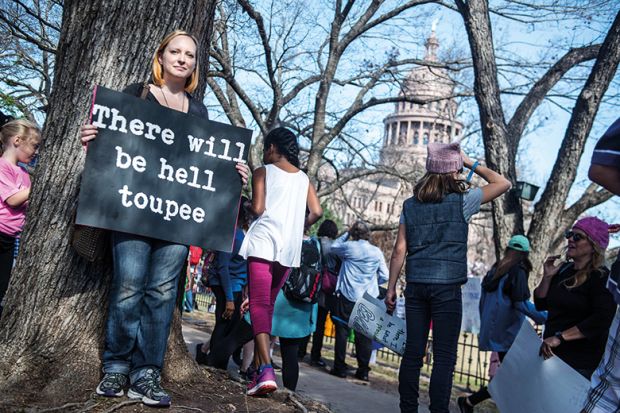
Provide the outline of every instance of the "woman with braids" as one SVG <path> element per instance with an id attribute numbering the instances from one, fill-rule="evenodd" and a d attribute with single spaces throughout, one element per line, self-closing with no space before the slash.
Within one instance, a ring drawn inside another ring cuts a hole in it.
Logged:
<path id="1" fill-rule="evenodd" d="M 616 305 L 610 292 L 606 287 L 607 278 L 609 271 L 603 266 L 605 250 L 609 242 L 609 231 L 616 228 L 595 217 L 586 217 L 577 221 L 565 235 L 567 240 L 566 261 L 554 265 L 561 256 L 550 256 L 545 260 L 543 278 L 534 292 L 534 300 L 537 309 L 549 311 L 540 352 L 546 359 L 556 355 L 589 380 L 604 352 L 609 329 L 616 310 Z"/>
<path id="2" fill-rule="evenodd" d="M 469 219 L 480 210 L 480 205 L 491 201 L 510 189 L 510 182 L 499 174 L 471 160 L 461 152 L 459 144 L 430 143 L 426 165 L 427 172 L 415 186 L 413 196 L 404 202 L 397 238 L 390 262 L 388 291 L 385 300 L 387 308 L 394 311 L 397 297 L 396 286 L 402 266 L 406 259 L 406 277 L 407 285 L 405 291 L 407 332 L 405 353 L 400 367 L 399 386 L 401 412 L 418 412 L 419 379 L 427 342 L 431 320 L 433 324 L 433 343 L 434 359 L 429 391 L 431 400 L 430 411 L 434 413 L 448 413 L 454 367 L 456 362 L 458 337 L 460 332 L 462 313 L 461 285 L 467 281 L 467 249 Z M 489 183 L 480 188 L 470 189 L 469 183 L 459 176 L 464 166 L 470 169 L 469 178 L 475 173 Z"/>
<path id="3" fill-rule="evenodd" d="M 248 395 L 256 396 L 274 392 L 277 388 L 274 371 L 270 363 L 269 346 L 275 300 L 288 275 L 289 268 L 300 266 L 302 243 L 304 228 L 310 226 L 320 218 L 322 211 L 315 189 L 304 172 L 299 169 L 298 148 L 296 136 L 288 129 L 280 127 L 268 133 L 264 140 L 263 166 L 254 171 L 252 181 L 252 213 L 258 217 L 250 227 L 245 237 L 239 253 L 248 260 L 249 309 L 255 344 L 253 369 L 248 372 L 249 383 L 247 389 Z M 306 218 L 306 206 L 310 212 Z"/>

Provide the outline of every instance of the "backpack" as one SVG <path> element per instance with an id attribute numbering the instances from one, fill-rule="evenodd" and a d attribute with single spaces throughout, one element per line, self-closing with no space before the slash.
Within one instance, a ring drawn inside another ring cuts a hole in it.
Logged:
<path id="1" fill-rule="evenodd" d="M 299 268 L 292 268 L 286 281 L 283 287 L 284 295 L 289 299 L 313 304 L 317 302 L 319 294 L 321 290 L 323 274 L 321 260 L 320 245 L 317 239 L 313 237 L 302 242 L 301 263 Z"/>

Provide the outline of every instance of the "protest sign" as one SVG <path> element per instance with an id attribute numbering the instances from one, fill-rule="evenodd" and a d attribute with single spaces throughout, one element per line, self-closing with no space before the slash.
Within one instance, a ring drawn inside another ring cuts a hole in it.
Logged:
<path id="1" fill-rule="evenodd" d="M 489 391 L 494 401 L 502 413 L 579 413 L 584 406 L 590 382 L 556 356 L 546 360 L 539 354 L 541 340 L 528 322 L 524 322 L 519 333 L 489 386 Z"/>
<path id="2" fill-rule="evenodd" d="M 405 321 L 386 312 L 385 304 L 381 301 L 365 293 L 356 303 L 349 319 L 349 327 L 353 328 L 356 332 L 374 340 L 401 355 L 404 354 L 406 339 L 406 326 Z"/>
<path id="3" fill-rule="evenodd" d="M 207 120 L 167 108 L 145 100 L 97 86 L 95 90 L 91 116 L 91 122 L 99 128 L 97 138 L 89 144 L 85 168 L 83 173 L 76 219 L 77 224 L 141 235 L 182 244 L 231 252 L 242 184 L 235 167 L 236 163 L 246 163 L 252 131 Z"/>
<path id="4" fill-rule="evenodd" d="M 481 296 L 481 277 L 474 277 L 470 276 L 462 288 L 462 303 L 463 313 L 461 329 L 462 332 L 467 332 L 475 334 L 478 334 L 480 330 L 480 322 L 479 303 Z"/>

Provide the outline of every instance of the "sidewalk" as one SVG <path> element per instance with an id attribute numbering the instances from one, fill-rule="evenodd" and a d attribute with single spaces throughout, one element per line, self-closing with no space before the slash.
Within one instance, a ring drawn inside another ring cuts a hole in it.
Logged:
<path id="1" fill-rule="evenodd" d="M 361 381 L 345 380 L 330 375 L 325 372 L 302 363 L 300 367 L 300 375 L 297 392 L 305 397 L 319 401 L 329 406 L 331 410 L 337 413 L 364 412 L 372 411 L 383 412 L 398 412 L 398 396 L 374 389 Z M 197 343 L 209 340 L 209 334 L 194 327 L 187 323 L 183 323 L 183 330 L 184 338 L 189 350 L 193 354 Z M 419 413 L 428 413 L 428 407 L 420 406 Z M 278 383 L 281 387 L 281 378 L 278 373 Z M 231 373 L 235 375 L 234 369 L 230 369 Z"/>

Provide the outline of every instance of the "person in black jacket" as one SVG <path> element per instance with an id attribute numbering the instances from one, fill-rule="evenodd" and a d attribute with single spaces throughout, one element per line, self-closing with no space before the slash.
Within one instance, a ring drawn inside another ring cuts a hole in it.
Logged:
<path id="1" fill-rule="evenodd" d="M 166 345 L 177 293 L 178 279 L 188 253 L 188 246 L 127 233 L 112 232 L 114 274 L 110 290 L 103 359 L 104 376 L 96 390 L 97 394 L 109 397 L 119 397 L 123 395 L 129 378 L 131 385 L 127 393 L 129 398 L 140 399 L 145 405 L 160 406 L 170 406 L 171 398 L 161 386 L 160 372 L 163 366 Z M 177 30 L 166 36 L 154 53 L 152 65 L 152 82 L 148 84 L 134 84 L 125 88 L 124 92 L 181 112 L 208 119 L 207 110 L 203 103 L 190 95 L 197 87 L 199 73 L 197 55 L 198 41 L 187 32 Z M 97 129 L 93 124 L 81 127 L 80 139 L 84 145 L 96 137 Z M 237 168 L 245 184 L 247 180 L 248 168 L 238 163 Z"/>
<path id="2" fill-rule="evenodd" d="M 608 271 L 603 265 L 605 251 L 609 242 L 609 225 L 600 219 L 593 217 L 586 217 L 577 221 L 571 230 L 566 232 L 567 244 L 566 261 L 556 265 L 559 256 L 548 257 L 544 264 L 544 275 L 534 294 L 536 309 L 549 311 L 540 352 L 546 359 L 556 355 L 585 377 L 589 379 L 602 357 L 609 329 L 616 310 L 616 304 L 606 286 Z"/>

